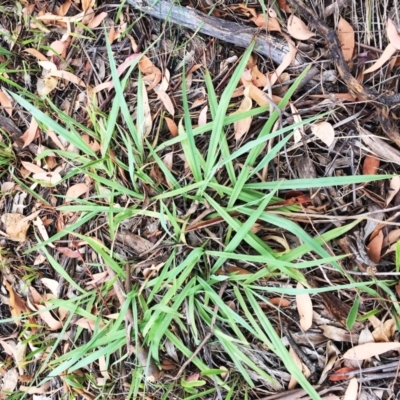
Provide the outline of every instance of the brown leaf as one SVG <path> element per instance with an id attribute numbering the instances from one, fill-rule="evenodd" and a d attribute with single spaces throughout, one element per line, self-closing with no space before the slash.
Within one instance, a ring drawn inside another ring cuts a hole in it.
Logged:
<path id="1" fill-rule="evenodd" d="M 329 381 L 335 381 L 346 380 L 350 377 L 349 376 L 348 374 L 358 369 L 354 368 L 355 367 L 344 367 L 335 371 L 334 374 L 329 377 Z"/>
<path id="2" fill-rule="evenodd" d="M 380 160 L 377 158 L 373 156 L 367 155 L 364 160 L 363 167 L 363 174 L 366 175 L 376 175 L 380 165 Z"/>
<path id="3" fill-rule="evenodd" d="M 268 31 L 276 31 L 281 32 L 281 28 L 279 23 L 277 19 L 263 14 L 259 14 L 255 17 L 251 18 L 251 21 L 253 21 L 257 27 L 266 29 Z"/>
<path id="4" fill-rule="evenodd" d="M 172 119 L 168 117 L 164 117 L 165 120 L 167 124 L 168 128 L 170 132 L 173 137 L 177 137 L 178 135 L 178 128 L 176 124 L 173 119 Z"/>
<path id="5" fill-rule="evenodd" d="M 345 61 L 351 61 L 354 51 L 355 43 L 355 37 L 354 30 L 350 24 L 344 19 L 341 16 L 337 28 L 337 35 L 340 42 L 343 55 Z"/>
<path id="6" fill-rule="evenodd" d="M 291 302 L 287 299 L 280 297 L 277 297 L 269 299 L 269 302 L 274 305 L 278 307 L 286 307 L 290 306 Z"/>
<path id="7" fill-rule="evenodd" d="M 313 312 L 313 307 L 310 295 L 306 293 L 304 294 L 300 294 L 296 295 L 296 300 L 297 308 L 300 318 L 300 325 L 304 332 L 311 328 L 312 324 Z M 297 285 L 297 289 L 303 289 L 304 287 L 299 282 Z"/>
<path id="8" fill-rule="evenodd" d="M 65 203 L 71 202 L 73 199 L 77 199 L 78 198 L 82 195 L 87 193 L 89 189 L 87 185 L 84 183 L 79 183 L 70 187 L 67 191 L 65 197 Z"/>
<path id="9" fill-rule="evenodd" d="M 149 250 L 154 247 L 154 244 L 152 243 L 148 240 L 129 231 L 125 230 L 124 231 L 118 232 L 117 231 L 116 238 L 117 240 L 121 242 L 125 245 L 130 247 L 136 252 L 139 254 L 143 253 Z"/>
<path id="10" fill-rule="evenodd" d="M 294 15 L 291 15 L 288 20 L 287 23 L 287 28 L 290 35 L 294 38 L 300 40 L 307 40 L 316 35 L 314 33 L 310 31 L 302 20 Z"/>
<path id="11" fill-rule="evenodd" d="M 138 67 L 145 77 L 145 81 L 151 81 L 152 83 L 147 87 L 147 91 L 149 91 L 155 87 L 155 86 L 161 82 L 162 78 L 162 74 L 159 68 L 156 67 L 147 56 L 143 55 L 142 55 L 141 59 L 138 64 Z"/>
<path id="12" fill-rule="evenodd" d="M 82 256 L 79 252 L 78 250 L 73 250 L 67 247 L 57 247 L 56 249 L 67 257 L 72 258 L 81 258 Z"/>
<path id="13" fill-rule="evenodd" d="M 7 280 L 4 281 L 5 285 L 10 296 L 9 300 L 9 304 L 11 311 L 11 316 L 16 319 L 14 321 L 17 326 L 20 326 L 21 323 L 20 318 L 22 314 L 28 311 L 24 300 L 22 300 L 18 294 L 14 290 Z"/>
<path id="14" fill-rule="evenodd" d="M 13 393 L 17 385 L 19 376 L 16 368 L 12 368 L 6 372 L 2 372 L 3 384 L 1 388 L 0 395 L 0 400 L 5 400 L 10 397 L 8 396 L 10 395 L 6 393 Z"/>
<path id="15" fill-rule="evenodd" d="M 290 13 L 292 12 L 290 7 L 287 3 L 287 0 L 278 0 L 278 4 L 280 9 L 285 12 Z"/>
<path id="16" fill-rule="evenodd" d="M 65 16 L 67 14 L 72 3 L 71 0 L 67 0 L 60 6 L 57 12 L 57 15 L 60 16 Z"/>
<path id="17" fill-rule="evenodd" d="M 24 143 L 23 147 L 26 147 L 33 142 L 37 136 L 38 130 L 38 124 L 35 118 L 33 117 L 32 116 L 31 120 L 29 128 L 28 128 L 20 138 Z"/>
<path id="18" fill-rule="evenodd" d="M 207 105 L 203 107 L 199 114 L 198 121 L 198 126 L 201 126 L 206 124 L 207 122 L 207 117 L 208 107 Z"/>
<path id="19" fill-rule="evenodd" d="M 390 42 L 383 52 L 378 60 L 369 68 L 362 72 L 365 74 L 373 72 L 377 70 L 387 62 L 397 50 L 395 46 L 392 44 Z"/>
<path id="20" fill-rule="evenodd" d="M 105 324 L 102 319 L 98 320 L 91 319 L 87 318 L 79 318 L 75 323 L 75 325 L 77 325 L 85 329 L 92 331 L 97 327 L 100 329 L 104 327 L 106 325 Z"/>
<path id="21" fill-rule="evenodd" d="M 383 235 L 384 237 L 382 230 L 380 230 L 377 234 L 369 243 L 367 247 L 367 254 L 371 261 L 378 264 L 381 257 L 381 255 L 383 240 Z"/>

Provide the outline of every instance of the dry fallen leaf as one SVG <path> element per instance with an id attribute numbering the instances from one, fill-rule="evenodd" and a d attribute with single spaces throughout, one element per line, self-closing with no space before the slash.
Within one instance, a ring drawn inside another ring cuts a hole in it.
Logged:
<path id="1" fill-rule="evenodd" d="M 395 46 L 392 44 L 390 42 L 383 52 L 378 60 L 369 68 L 362 72 L 365 74 L 373 72 L 377 70 L 387 62 L 397 50 Z"/>
<path id="2" fill-rule="evenodd" d="M 357 400 L 358 398 L 358 383 L 356 378 L 355 377 L 350 380 L 350 381 L 347 388 L 343 398 L 343 400 Z"/>
<path id="3" fill-rule="evenodd" d="M 30 221 L 26 219 L 24 215 L 17 213 L 6 213 L 2 215 L 1 220 L 5 226 L 5 229 L 7 234 L 11 240 L 22 242 L 26 240 L 26 234 L 28 230 L 30 225 Z"/>
<path id="4" fill-rule="evenodd" d="M 178 136 L 178 128 L 176 124 L 173 119 L 172 119 L 168 117 L 164 117 L 165 120 L 167 124 L 169 130 L 172 136 L 174 137 Z"/>
<path id="5" fill-rule="evenodd" d="M 32 117 L 29 128 L 25 131 L 25 132 L 20 138 L 24 143 L 23 147 L 27 147 L 30 144 L 35 140 L 38 130 L 38 124 L 35 118 L 33 117 Z"/>
<path id="6" fill-rule="evenodd" d="M 303 21 L 299 18 L 292 14 L 289 18 L 287 22 L 287 28 L 290 35 L 294 38 L 298 40 L 307 40 L 316 35 L 314 34 L 316 33 L 311 32 L 307 27 Z"/>
<path id="7" fill-rule="evenodd" d="M 300 325 L 304 332 L 311 328 L 312 324 L 313 312 L 313 307 L 310 295 L 306 293 L 304 294 L 300 294 L 296 295 L 296 302 L 297 308 L 300 318 Z M 299 282 L 297 285 L 297 289 L 303 289 L 304 287 Z"/>
<path id="8" fill-rule="evenodd" d="M 383 242 L 383 238 L 384 236 L 382 230 L 380 230 L 376 236 L 370 241 L 367 247 L 367 254 L 370 259 L 371 260 L 375 263 L 379 263 L 380 257 L 381 259 L 381 254 Z"/>
<path id="9" fill-rule="evenodd" d="M 37 180 L 42 184 L 45 186 L 55 186 L 62 181 L 62 178 L 60 174 L 56 172 L 52 172 L 48 171 L 50 172 L 39 173 L 35 173 L 32 177 Z"/>
<path id="10" fill-rule="evenodd" d="M 245 117 L 247 118 L 242 118 L 234 123 L 234 130 L 235 140 L 238 141 L 249 131 L 252 121 L 252 117 Z M 252 106 L 252 101 L 250 97 L 249 98 L 249 93 L 250 87 L 247 87 L 244 92 L 244 98 L 241 103 L 239 109 L 230 115 L 235 115 L 251 110 Z"/>
<path id="11" fill-rule="evenodd" d="M 0 104 L 5 110 L 9 115 L 11 118 L 12 116 L 13 109 L 12 105 L 12 102 L 10 97 L 5 91 L 2 86 L 0 93 Z"/>
<path id="12" fill-rule="evenodd" d="M 329 147 L 333 144 L 335 138 L 335 134 L 334 129 L 330 123 L 328 122 L 324 121 L 322 122 L 316 123 L 311 126 L 312 133 L 317 137 Z"/>
<path id="13" fill-rule="evenodd" d="M 350 61 L 353 55 L 355 46 L 355 37 L 354 30 L 350 24 L 344 19 L 341 16 L 337 28 L 337 35 L 340 42 L 343 55 L 346 61 Z"/>
<path id="14" fill-rule="evenodd" d="M 343 356 L 343 358 L 353 360 L 365 360 L 378 355 L 385 353 L 389 351 L 400 350 L 400 342 L 387 342 L 385 343 L 367 343 L 356 346 L 346 352 Z"/>
<path id="15" fill-rule="evenodd" d="M 373 156 L 367 155 L 364 160 L 363 167 L 363 174 L 366 175 L 373 175 L 377 174 L 380 164 L 380 160 L 377 158 Z"/>
<path id="16" fill-rule="evenodd" d="M 398 50 L 400 50 L 400 35 L 398 34 L 396 26 L 390 18 L 388 18 L 387 23 L 387 36 L 390 43 Z"/>
<path id="17" fill-rule="evenodd" d="M 13 393 L 17 385 L 19 376 L 17 371 L 16 368 L 13 368 L 2 374 L 3 385 L 2 385 L 0 393 L 0 400 L 5 400 L 10 397 L 10 393 Z"/>
<path id="18" fill-rule="evenodd" d="M 84 183 L 79 183 L 70 187 L 67 191 L 65 197 L 65 203 L 71 202 L 72 200 L 76 199 L 82 195 L 87 193 L 89 189 L 87 185 Z"/>
<path id="19" fill-rule="evenodd" d="M 156 93 L 158 97 L 162 102 L 167 111 L 173 116 L 174 116 L 175 112 L 174 106 L 171 99 L 168 94 L 164 91 L 162 90 L 158 90 Z"/>
<path id="20" fill-rule="evenodd" d="M 281 32 L 281 28 L 279 22 L 276 18 L 277 17 L 266 16 L 263 14 L 258 14 L 257 17 L 254 17 L 250 19 L 257 27 L 266 29 L 268 31 L 276 31 Z"/>
<path id="21" fill-rule="evenodd" d="M 20 318 L 23 313 L 28 311 L 28 310 L 25 303 L 15 291 L 7 280 L 4 281 L 5 285 L 10 296 L 9 299 L 9 305 L 11 310 L 11 314 L 13 318 L 15 318 L 14 322 L 18 327 L 21 323 Z"/>
<path id="22" fill-rule="evenodd" d="M 303 125 L 302 125 L 295 129 L 293 136 L 294 143 L 299 143 L 304 135 L 304 129 Z M 297 109 L 292 102 L 290 102 L 290 106 L 294 122 L 298 123 L 302 122 L 302 119 L 300 114 L 299 114 Z"/>
<path id="23" fill-rule="evenodd" d="M 386 200 L 386 205 L 388 205 L 400 190 L 400 176 L 396 176 L 392 178 L 390 182 L 390 187 Z"/>

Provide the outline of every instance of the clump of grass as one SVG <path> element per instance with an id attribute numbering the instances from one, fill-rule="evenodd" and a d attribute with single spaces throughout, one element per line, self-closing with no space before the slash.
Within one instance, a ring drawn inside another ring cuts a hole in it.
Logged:
<path id="1" fill-rule="evenodd" d="M 164 391 L 163 399 L 168 397 L 169 384 L 149 383 L 149 364 L 162 365 L 162 360 L 174 354 L 181 364 L 190 359 L 191 363 L 173 386 L 178 396 L 194 399 L 213 393 L 220 387 L 229 399 L 237 386 L 244 393 L 259 381 L 269 389 L 284 390 L 272 364 L 259 357 L 257 347 L 261 346 L 271 359 L 295 378 L 312 399 L 319 399 L 318 394 L 293 361 L 277 332 L 277 320 L 283 311 L 277 308 L 267 314 L 262 306 L 272 294 L 292 296 L 303 293 L 317 293 L 318 289 L 310 288 L 303 270 L 325 263 L 331 265 L 344 275 L 349 282 L 341 287 L 372 291 L 369 282 L 357 283 L 343 273 L 338 257 L 332 257 L 323 245 L 353 228 L 355 223 L 336 228 L 314 238 L 290 217 L 299 207 L 282 207 L 273 211 L 287 211 L 286 218 L 267 208 L 276 201 L 278 190 L 348 185 L 385 178 L 381 176 L 354 176 L 272 182 L 259 181 L 256 174 L 270 163 L 290 140 L 294 129 L 318 119 L 320 115 L 273 131 L 280 112 L 263 107 L 227 117 L 233 95 L 253 49 L 252 45 L 245 53 L 219 99 L 208 72 L 204 73 L 211 122 L 198 127 L 192 125 L 185 78 L 182 82 L 183 115 L 179 123 L 179 136 L 159 143 L 144 136 L 142 128 L 145 117 L 139 93 L 135 122 L 124 96 L 124 88 L 136 64 L 132 65 L 125 78 L 119 80 L 115 62 L 108 44 L 110 67 L 115 87 L 115 99 L 108 114 L 91 108 L 91 127 L 77 122 L 46 99 L 47 111 L 42 111 L 22 96 L 12 93 L 13 98 L 39 121 L 77 149 L 79 154 L 65 150 L 45 150 L 35 160 L 40 160 L 52 154 L 67 165 L 60 187 L 75 181 L 92 180 L 93 186 L 90 196 L 55 208 L 62 215 L 76 215 L 72 222 L 46 240 L 40 239 L 26 252 L 45 256 L 49 266 L 70 289 L 74 296 L 51 299 L 45 311 L 68 310 L 68 315 L 58 336 L 48 339 L 44 333 L 25 361 L 37 367 L 35 381 L 39 385 L 51 379 L 62 379 L 72 393 L 87 390 L 97 393 L 99 398 L 105 398 L 117 380 L 119 389 L 124 388 L 127 398 L 137 398 L 147 392 Z M 115 249 L 116 234 L 125 222 L 139 219 L 157 221 L 165 236 L 166 256 L 146 279 L 131 271 L 132 263 Z M 89 289 L 70 275 L 49 245 L 57 245 L 66 238 L 86 245 L 91 257 L 82 258 L 81 266 L 92 273 L 108 271 L 111 278 L 94 289 Z M 202 207 L 210 209 L 209 218 L 221 218 L 223 229 L 219 238 L 211 235 L 196 245 L 189 245 L 186 228 L 190 220 L 180 209 L 184 203 L 186 209 Z M 231 124 L 249 116 L 256 116 L 268 112 L 269 116 L 257 136 L 233 150 L 225 132 Z M 296 235 L 301 244 L 282 254 L 269 246 L 251 230 L 257 220 Z M 166 149 L 179 149 L 183 154 L 188 169 L 177 175 L 162 162 Z M 223 265 L 236 260 L 254 266 L 254 272 L 243 275 L 224 272 Z M 307 70 L 290 88 L 277 107 L 283 111 Z M 156 165 L 171 185 L 159 184 L 151 175 L 149 165 Z M 306 285 L 305 290 L 273 285 L 283 278 Z M 101 152 L 94 152 L 81 135 L 86 134 L 101 143 Z M 113 376 L 103 388 L 96 382 L 106 370 Z M 73 324 L 78 318 L 90 321 L 91 331 Z M 186 379 L 196 369 L 202 378 L 191 382 Z M 199 150 L 197 140 L 206 137 L 206 149 Z M 265 144 L 273 138 L 277 143 L 266 153 Z M 201 344 L 212 360 L 195 351 Z M 228 368 L 231 375 L 224 381 L 224 368 Z M 37 353 L 41 353 L 41 364 L 36 366 Z M 304 261 L 306 255 L 313 255 L 314 261 Z M 206 332 L 210 332 L 209 340 L 202 344 Z M 109 240 L 99 233 L 106 230 Z M 63 347 L 66 335 L 70 344 Z M 106 318 L 114 311 L 114 318 Z M 261 285 L 267 279 L 271 284 Z"/>

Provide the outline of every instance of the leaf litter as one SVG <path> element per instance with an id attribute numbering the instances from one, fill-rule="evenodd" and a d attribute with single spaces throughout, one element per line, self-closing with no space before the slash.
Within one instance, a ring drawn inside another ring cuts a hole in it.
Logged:
<path id="1" fill-rule="evenodd" d="M 242 4 L 216 5 L 206 18 L 204 5 L 196 5 L 205 25 L 217 19 L 261 30 L 286 50 L 278 64 L 220 40 L 173 25 L 160 36 L 160 21 L 140 12 L 140 3 L 133 0 L 119 9 L 95 1 L 55 2 L 53 9 L 29 1 L 22 3 L 23 22 L 15 4 L 8 4 L 0 23 L 10 39 L 0 41 L 0 60 L 7 68 L 2 75 L 0 123 L 2 301 L 1 347 L 3 351 L 1 397 L 9 390 L 44 398 L 53 392 L 41 379 L 53 373 L 52 385 L 62 396 L 93 398 L 108 390 L 112 398 L 159 398 L 174 382 L 173 397 L 205 398 L 204 390 L 223 398 L 236 389 L 239 397 L 264 398 L 266 390 L 278 398 L 308 395 L 312 398 L 352 398 L 377 386 L 387 397 L 399 390 L 391 363 L 399 358 L 397 292 L 399 268 L 398 190 L 397 140 L 383 140 L 398 110 L 374 112 L 375 93 L 397 93 L 395 82 L 399 37 L 395 11 L 367 26 L 355 2 L 334 15 L 320 4 L 320 24 L 304 16 L 303 2 L 279 1 L 279 9 Z M 306 56 L 312 67 L 305 71 L 295 68 L 297 58 Z M 368 102 L 352 85 L 347 70 L 369 96 Z M 339 46 L 347 69 L 332 57 Z M 335 42 L 330 43 L 321 32 L 331 26 Z M 23 383 L 27 373 L 32 381 L 29 387 Z M 140 381 L 159 385 L 143 388 Z M 373 73 L 373 82 L 364 76 Z"/>

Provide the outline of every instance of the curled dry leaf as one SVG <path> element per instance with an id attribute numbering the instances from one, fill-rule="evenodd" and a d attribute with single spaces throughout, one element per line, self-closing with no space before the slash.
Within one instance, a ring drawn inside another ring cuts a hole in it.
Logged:
<path id="1" fill-rule="evenodd" d="M 310 295 L 306 293 L 302 294 L 296 295 L 296 302 L 297 308 L 300 318 L 300 325 L 304 332 L 311 328 L 312 324 L 313 311 L 313 307 Z M 297 289 L 304 289 L 303 285 L 300 283 L 297 284 Z"/>
<path id="2" fill-rule="evenodd" d="M 377 158 L 373 156 L 367 155 L 364 160 L 363 167 L 363 174 L 366 175 L 376 175 L 380 165 L 380 160 Z"/>
<path id="3" fill-rule="evenodd" d="M 206 124 L 207 122 L 207 117 L 208 107 L 206 104 L 201 110 L 199 114 L 198 121 L 198 126 L 201 126 Z"/>
<path id="4" fill-rule="evenodd" d="M 373 72 L 377 70 L 387 62 L 397 50 L 395 46 L 392 44 L 390 42 L 383 52 L 378 60 L 369 68 L 364 71 L 363 74 L 365 74 Z"/>
<path id="5" fill-rule="evenodd" d="M 322 122 L 316 123 L 311 126 L 312 133 L 329 147 L 333 144 L 335 138 L 335 134 L 334 129 L 330 123 L 328 122 L 324 121 Z"/>
<path id="6" fill-rule="evenodd" d="M 400 343 L 396 342 L 388 342 L 386 343 L 367 343 L 356 346 L 346 352 L 343 356 L 343 358 L 353 360 L 365 360 L 375 356 L 377 356 L 390 351 L 400 351 Z"/>
<path id="7" fill-rule="evenodd" d="M 67 191 L 65 197 L 65 203 L 71 202 L 73 200 L 78 198 L 82 195 L 87 193 L 89 189 L 87 185 L 84 183 L 79 183 L 70 187 Z"/>
<path id="8" fill-rule="evenodd" d="M 298 40 L 307 40 L 316 35 L 314 33 L 310 31 L 302 20 L 294 15 L 291 15 L 288 20 L 287 23 L 287 28 L 290 35 L 294 38 Z"/>
<path id="9" fill-rule="evenodd" d="M 143 55 L 142 55 L 141 59 L 138 64 L 140 70 L 143 74 L 144 76 L 144 80 L 147 82 L 151 82 L 149 86 L 147 87 L 147 91 L 150 91 L 152 89 L 161 82 L 162 78 L 162 74 L 160 69 L 155 66 L 147 56 Z"/>
<path id="10" fill-rule="evenodd" d="M 354 30 L 350 24 L 344 19 L 341 16 L 337 28 L 337 35 L 341 45 L 341 48 L 345 61 L 350 61 L 353 55 L 355 46 L 355 37 Z"/>

